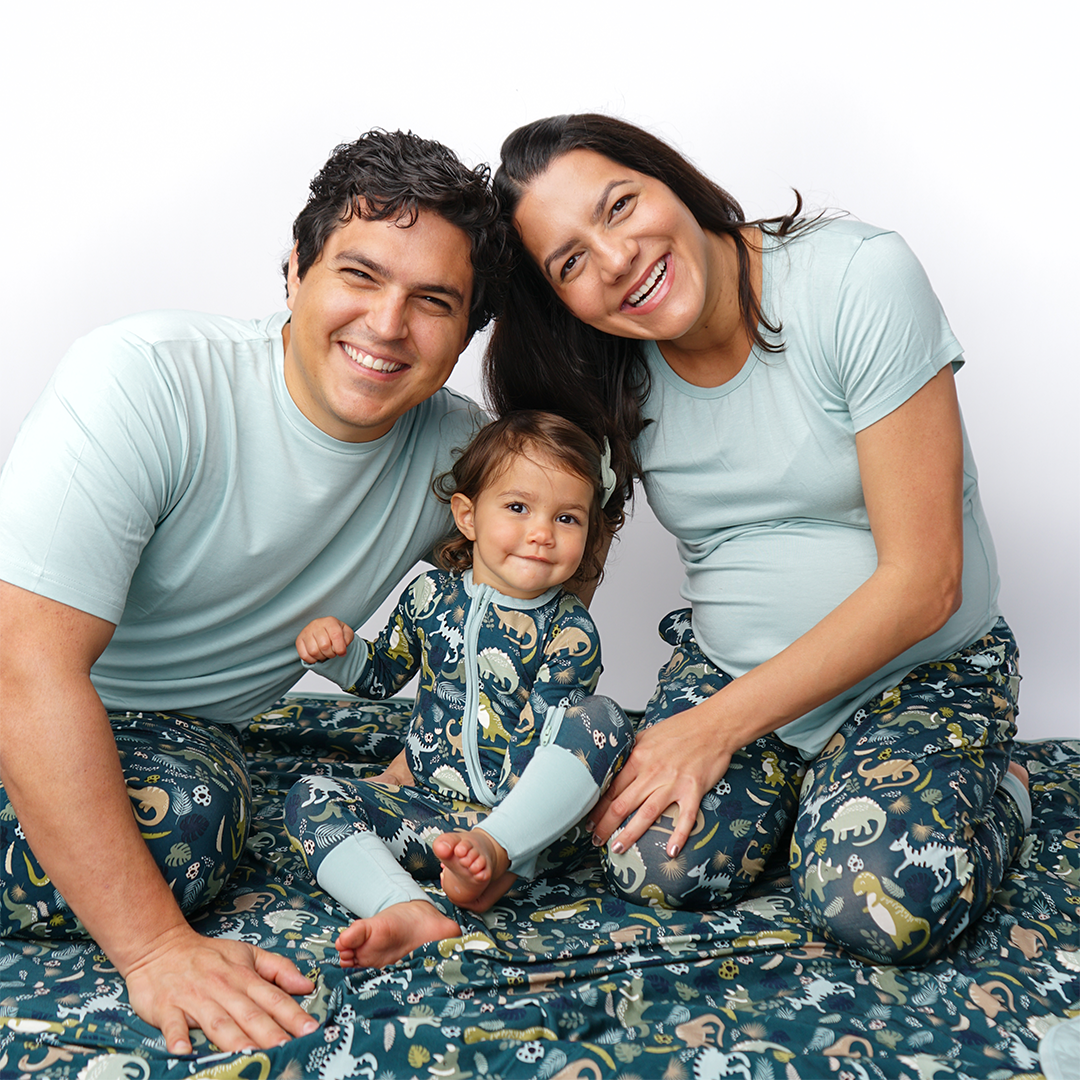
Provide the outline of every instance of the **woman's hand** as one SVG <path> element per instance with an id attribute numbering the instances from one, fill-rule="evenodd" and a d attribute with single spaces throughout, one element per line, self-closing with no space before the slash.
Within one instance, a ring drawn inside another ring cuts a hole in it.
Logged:
<path id="1" fill-rule="evenodd" d="M 619 854 L 636 842 L 666 811 L 676 818 L 667 847 L 668 856 L 674 858 L 682 849 L 695 823 L 701 799 L 723 777 L 738 746 L 725 747 L 717 729 L 718 707 L 722 692 L 699 705 L 670 717 L 640 732 L 630 757 L 590 815 L 594 843 L 603 844 L 630 814 L 634 815 L 617 838 L 612 850 Z"/>
<path id="2" fill-rule="evenodd" d="M 312 664 L 340 656 L 344 656 L 355 635 L 350 627 L 335 617 L 323 617 L 308 624 L 296 638 L 296 648 L 301 660 L 308 664 Z"/>

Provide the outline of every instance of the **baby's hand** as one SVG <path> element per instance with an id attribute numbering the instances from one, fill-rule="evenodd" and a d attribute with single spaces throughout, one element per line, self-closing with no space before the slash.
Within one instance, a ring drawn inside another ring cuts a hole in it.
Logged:
<path id="1" fill-rule="evenodd" d="M 308 664 L 312 664 L 338 656 L 344 656 L 355 635 L 350 627 L 335 617 L 324 617 L 313 621 L 304 628 L 296 639 L 296 647 L 301 660 Z"/>

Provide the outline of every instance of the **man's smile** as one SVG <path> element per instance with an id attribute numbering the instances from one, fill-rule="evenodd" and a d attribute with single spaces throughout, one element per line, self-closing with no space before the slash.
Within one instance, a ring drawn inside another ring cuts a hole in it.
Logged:
<path id="1" fill-rule="evenodd" d="M 353 361 L 366 369 L 382 373 L 393 373 L 406 368 L 407 364 L 399 363 L 371 355 L 345 342 L 340 342 L 342 348 Z"/>

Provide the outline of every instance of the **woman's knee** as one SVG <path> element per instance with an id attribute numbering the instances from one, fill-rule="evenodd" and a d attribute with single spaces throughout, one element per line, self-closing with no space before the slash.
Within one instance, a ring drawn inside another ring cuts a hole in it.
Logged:
<path id="1" fill-rule="evenodd" d="M 601 790 L 605 790 L 612 778 L 627 760 L 634 745 L 634 735 L 632 723 L 621 707 L 611 698 L 593 694 L 567 710 L 565 716 L 548 741 L 579 756 L 584 760 Z"/>
<path id="2" fill-rule="evenodd" d="M 930 873 L 905 878 L 903 886 L 895 879 L 899 864 L 898 844 L 889 833 L 863 848 L 853 843 L 829 846 L 818 844 L 802 850 L 797 833 L 792 849 L 801 851 L 797 866 L 792 868 L 792 880 L 798 907 L 812 927 L 830 941 L 863 960 L 899 966 L 928 963 L 947 948 L 950 933 L 948 914 L 961 897 L 962 884 L 951 877 L 947 881 Z"/>

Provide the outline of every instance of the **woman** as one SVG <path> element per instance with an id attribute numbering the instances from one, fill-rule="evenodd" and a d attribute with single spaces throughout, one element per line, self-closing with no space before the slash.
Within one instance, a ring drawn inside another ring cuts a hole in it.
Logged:
<path id="1" fill-rule="evenodd" d="M 826 937 L 875 962 L 920 963 L 930 960 L 986 908 L 1031 820 L 1025 772 L 1010 762 L 1018 681 L 1016 645 L 997 608 L 996 564 L 952 381 L 962 353 L 918 262 L 897 235 L 852 221 L 786 217 L 747 223 L 737 203 L 663 142 L 633 126 L 605 116 L 581 115 L 540 120 L 510 135 L 495 183 L 524 251 L 486 356 L 488 392 L 497 410 L 525 406 L 561 412 L 610 443 L 623 497 L 639 475 L 654 513 L 678 541 L 690 609 L 667 616 L 660 632 L 675 648 L 646 711 L 633 754 L 591 816 L 595 843 L 607 843 L 609 880 L 627 899 L 695 908 L 737 901 L 779 846 L 788 843 L 796 896 L 806 916 Z"/>

